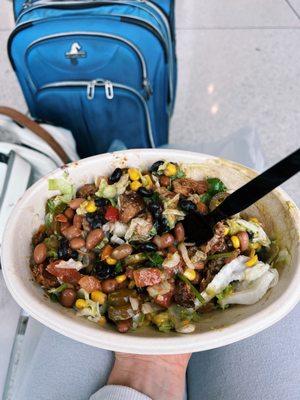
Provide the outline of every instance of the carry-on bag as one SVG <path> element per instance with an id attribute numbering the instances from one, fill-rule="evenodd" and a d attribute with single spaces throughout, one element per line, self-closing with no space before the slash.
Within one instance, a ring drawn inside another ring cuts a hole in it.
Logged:
<path id="1" fill-rule="evenodd" d="M 154 147 L 167 143 L 168 139 L 169 121 L 174 105 L 176 87 L 176 68 L 174 22 L 174 0 L 64 0 L 27 0 L 14 0 L 16 26 L 9 38 L 8 47 L 9 56 L 20 83 L 32 117 L 71 130 L 76 140 L 80 157 L 106 152 L 113 139 L 121 139 L 128 148 L 137 147 Z"/>

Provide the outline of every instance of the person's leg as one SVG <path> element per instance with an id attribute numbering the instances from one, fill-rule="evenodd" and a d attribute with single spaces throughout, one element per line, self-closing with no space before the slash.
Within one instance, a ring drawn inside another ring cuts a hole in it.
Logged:
<path id="1" fill-rule="evenodd" d="M 190 361 L 187 378 L 189 400 L 279 400 L 283 399 L 290 400 L 298 400 L 300 396 L 300 304 L 288 316 L 274 326 L 252 337 L 225 347 L 204 352 L 195 353 Z"/>
<path id="2" fill-rule="evenodd" d="M 22 377 L 19 381 L 17 392 L 13 398 L 17 400 L 81 400 L 88 399 L 92 394 L 105 385 L 113 364 L 114 356 L 112 352 L 88 346 L 65 337 L 47 328 L 41 326 L 42 331 L 38 338 L 37 344 L 33 347 L 31 357 L 27 357 L 25 369 Z"/>

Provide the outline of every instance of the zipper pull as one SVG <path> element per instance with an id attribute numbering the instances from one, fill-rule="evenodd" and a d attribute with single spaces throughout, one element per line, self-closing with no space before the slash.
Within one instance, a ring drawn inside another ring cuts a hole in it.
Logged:
<path id="1" fill-rule="evenodd" d="M 149 99 L 152 95 L 153 94 L 153 90 L 151 86 L 150 82 L 146 77 L 143 81 L 143 86 L 145 90 L 147 99 Z"/>
<path id="2" fill-rule="evenodd" d="M 31 0 L 27 0 L 23 3 L 22 8 L 24 10 L 32 5 L 31 2 Z"/>
<path id="3" fill-rule="evenodd" d="M 94 80 L 90 82 L 89 82 L 87 86 L 87 99 L 89 100 L 93 100 L 95 91 L 95 86 L 97 82 L 98 81 Z"/>
<path id="4" fill-rule="evenodd" d="M 112 100 L 114 97 L 114 92 L 113 85 L 111 81 L 105 81 L 105 91 L 106 97 L 108 100 Z"/>

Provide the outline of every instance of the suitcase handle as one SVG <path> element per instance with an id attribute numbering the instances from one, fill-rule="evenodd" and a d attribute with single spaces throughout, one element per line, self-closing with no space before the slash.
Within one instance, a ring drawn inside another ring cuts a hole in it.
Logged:
<path id="1" fill-rule="evenodd" d="M 70 159 L 64 150 L 56 140 L 51 136 L 49 132 L 42 127 L 37 123 L 22 113 L 10 107 L 0 106 L 0 114 L 10 117 L 13 121 L 28 129 L 41 138 L 53 149 L 65 164 L 69 163 Z"/>

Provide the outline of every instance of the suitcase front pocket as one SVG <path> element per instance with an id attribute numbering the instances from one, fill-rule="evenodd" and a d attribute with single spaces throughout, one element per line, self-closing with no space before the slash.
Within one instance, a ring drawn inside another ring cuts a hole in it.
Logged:
<path id="1" fill-rule="evenodd" d="M 121 83 L 139 90 L 144 89 L 146 97 L 151 95 L 151 87 L 148 77 L 147 65 L 141 52 L 136 46 L 128 40 L 119 36 L 105 33 L 85 32 L 73 32 L 69 33 L 56 34 L 43 37 L 31 43 L 26 50 L 25 55 L 25 64 L 28 76 L 28 80 L 34 93 L 39 88 L 47 84 L 55 82 L 58 80 L 74 80 L 82 81 L 91 80 L 98 76 L 104 77 L 112 81 L 120 81 L 120 77 L 124 79 Z"/>
<path id="2" fill-rule="evenodd" d="M 121 138 L 127 147 L 155 147 L 147 102 L 135 89 L 125 85 L 104 80 L 95 80 L 93 81 L 65 81 L 45 85 L 39 89 L 36 95 L 36 112 L 39 117 L 46 121 L 50 118 L 52 123 L 70 129 L 74 134 L 80 154 L 90 155 L 105 152 L 113 140 Z"/>

